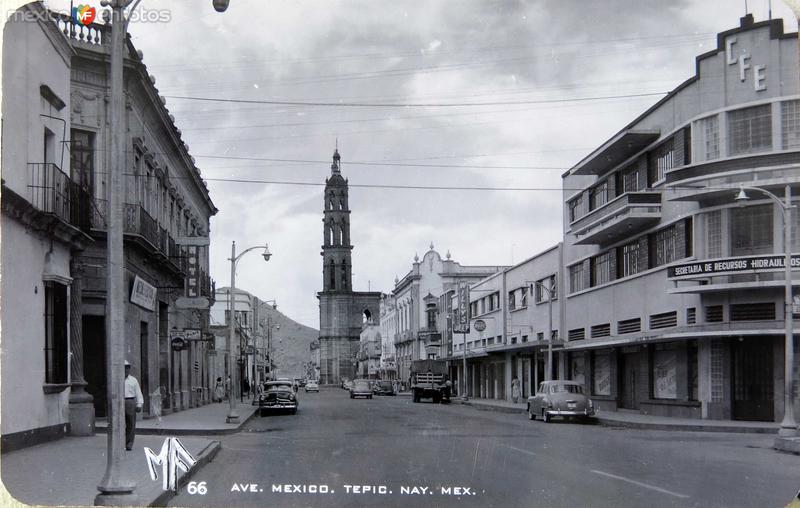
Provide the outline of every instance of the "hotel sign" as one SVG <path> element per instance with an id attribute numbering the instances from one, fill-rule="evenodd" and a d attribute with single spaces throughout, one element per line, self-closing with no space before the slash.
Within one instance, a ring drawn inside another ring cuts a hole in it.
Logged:
<path id="1" fill-rule="evenodd" d="M 157 291 L 156 287 L 146 282 L 137 275 L 134 279 L 130 298 L 130 302 L 151 311 L 155 311 L 156 305 L 156 297 Z"/>
<path id="2" fill-rule="evenodd" d="M 457 295 L 457 308 L 454 313 L 453 333 L 469 333 L 470 329 L 470 309 L 469 284 L 464 282 L 458 284 Z"/>
<path id="3" fill-rule="evenodd" d="M 678 279 L 683 278 L 693 278 L 716 275 L 727 274 L 746 273 L 785 270 L 784 255 L 763 255 L 757 256 L 729 258 L 709 260 L 673 265 L 668 268 L 668 278 Z M 791 269 L 800 269 L 800 255 L 794 254 L 791 259 Z"/>

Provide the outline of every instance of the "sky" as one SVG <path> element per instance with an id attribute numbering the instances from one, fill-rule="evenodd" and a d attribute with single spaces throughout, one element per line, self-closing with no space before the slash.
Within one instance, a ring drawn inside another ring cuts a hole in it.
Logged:
<path id="1" fill-rule="evenodd" d="M 561 174 L 695 72 L 695 56 L 716 48 L 716 33 L 738 26 L 746 6 L 758 22 L 767 19 L 769 0 L 541 0 L 537 1 L 231 0 L 228 12 L 217 14 L 208 0 L 145 0 L 128 29 L 194 157 L 219 211 L 211 223 L 211 275 L 218 287 L 230 285 L 230 247 L 235 240 L 238 251 L 267 242 L 273 255 L 266 264 L 256 251 L 242 258 L 237 269 L 237 285 L 264 300 L 275 299 L 281 312 L 308 326 L 319 328 L 318 292 L 322 286 L 322 220 L 324 180 L 330 175 L 331 156 L 338 142 L 343 176 L 349 179 L 354 290 L 392 292 L 395 276 L 402 278 L 411 268 L 415 253 L 422 257 L 430 245 L 464 265 L 511 265 L 555 245 L 562 236 Z M 783 17 L 786 32 L 798 30 L 794 15 L 780 0 L 772 0 L 773 18 Z M 64 9 L 70 2 L 49 0 L 50 8 Z M 263 101 L 301 103 L 267 104 Z"/>

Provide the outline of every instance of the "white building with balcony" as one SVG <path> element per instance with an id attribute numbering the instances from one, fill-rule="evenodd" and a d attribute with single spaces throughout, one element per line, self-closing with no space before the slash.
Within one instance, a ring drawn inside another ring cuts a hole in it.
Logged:
<path id="1" fill-rule="evenodd" d="M 782 197 L 790 190 L 794 204 L 800 195 L 800 94 L 797 34 L 784 34 L 781 19 L 756 23 L 748 14 L 739 27 L 719 34 L 717 48 L 697 57 L 695 74 L 564 174 L 564 245 L 566 318 L 563 334 L 567 376 L 581 381 L 602 410 L 631 409 L 647 414 L 685 417 L 779 421 L 783 414 L 784 301 L 783 270 L 767 263 L 756 269 L 739 269 L 752 259 L 769 259 L 784 252 L 780 207 L 754 192 L 749 206 L 739 207 L 734 201 L 740 184 L 764 188 Z M 792 251 L 798 255 L 800 216 L 792 211 Z M 702 269 L 677 268 L 693 262 Z M 792 274 L 796 291 L 798 271 Z"/>

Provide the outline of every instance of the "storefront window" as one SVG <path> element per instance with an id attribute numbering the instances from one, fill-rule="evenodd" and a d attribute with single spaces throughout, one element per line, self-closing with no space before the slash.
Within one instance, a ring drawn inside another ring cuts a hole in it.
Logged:
<path id="1" fill-rule="evenodd" d="M 592 357 L 592 391 L 594 395 L 598 395 L 611 396 L 611 354 L 607 351 L 594 351 Z"/>
<path id="2" fill-rule="evenodd" d="M 677 399 L 677 350 L 656 349 L 653 353 L 653 397 L 657 399 Z"/>

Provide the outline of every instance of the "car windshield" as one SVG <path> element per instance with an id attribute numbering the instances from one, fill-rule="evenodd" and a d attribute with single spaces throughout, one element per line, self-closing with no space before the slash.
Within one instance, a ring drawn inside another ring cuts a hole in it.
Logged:
<path id="1" fill-rule="evenodd" d="M 289 383 L 278 383 L 276 384 L 269 384 L 267 388 L 269 392 L 270 391 L 281 391 L 292 390 L 292 385 Z"/>
<path id="2" fill-rule="evenodd" d="M 369 382 L 365 380 L 357 380 L 353 382 L 354 388 L 361 389 L 368 389 L 369 387 Z"/>
<path id="3" fill-rule="evenodd" d="M 380 383 L 379 381 L 379 386 L 383 388 L 391 388 L 392 386 L 391 382 L 387 381 L 381 381 Z"/>
<path id="4" fill-rule="evenodd" d="M 570 393 L 583 394 L 583 389 L 580 385 L 566 384 L 555 384 L 551 386 L 551 393 Z"/>

